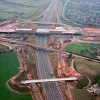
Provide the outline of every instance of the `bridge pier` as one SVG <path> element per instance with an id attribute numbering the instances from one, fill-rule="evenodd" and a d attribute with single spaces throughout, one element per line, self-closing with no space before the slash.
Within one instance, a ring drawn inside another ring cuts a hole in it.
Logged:
<path id="1" fill-rule="evenodd" d="M 45 33 L 41 32 L 37 32 L 35 33 L 34 34 L 34 35 L 39 36 L 49 36 L 50 34 L 51 33 L 47 33 L 43 32 Z"/>

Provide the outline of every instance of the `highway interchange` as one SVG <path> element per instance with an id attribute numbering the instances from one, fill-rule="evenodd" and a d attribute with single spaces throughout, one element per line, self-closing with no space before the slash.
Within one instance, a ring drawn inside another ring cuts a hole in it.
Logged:
<path id="1" fill-rule="evenodd" d="M 53 81 L 49 81 L 47 82 L 47 80 L 51 79 L 51 80 L 55 78 L 53 74 L 52 66 L 49 60 L 48 53 L 48 51 L 53 51 L 54 49 L 47 47 L 47 38 L 48 34 L 47 36 L 48 33 L 43 32 L 42 34 L 41 32 L 39 33 L 34 34 L 36 37 L 36 44 L 34 44 L 26 42 L 16 41 L 15 39 L 15 41 L 8 39 L 8 40 L 4 38 L 0 38 L 1 41 L 12 42 L 10 41 L 20 44 L 25 44 L 30 46 L 36 48 L 37 61 L 38 65 L 38 69 L 40 77 L 39 77 L 40 79 L 38 81 L 40 81 L 44 83 L 42 83 L 42 85 L 44 90 L 47 98 L 45 99 L 48 100 L 63 100 L 63 98 L 61 92 L 57 83 L 58 82 Z M 46 24 L 59 24 L 57 23 L 50 23 L 51 20 L 53 15 L 54 11 L 56 11 L 56 16 L 59 23 L 60 23 L 59 20 L 59 18 L 57 12 L 57 4 L 59 0 L 51 0 L 51 3 L 50 4 L 43 15 L 44 15 L 42 22 L 36 22 L 38 23 L 42 23 L 39 28 L 41 29 L 42 27 L 43 29 L 47 28 Z M 81 41 L 79 42 L 88 43 L 92 43 L 89 41 Z M 68 84 L 67 85 L 69 88 L 68 92 L 69 90 L 70 92 L 70 88 Z M 34 79 L 34 83 L 35 81 L 37 82 L 37 80 L 35 80 Z M 44 79 L 45 81 L 46 79 L 46 82 L 43 82 Z M 45 24 L 43 27 L 42 24 Z M 32 81 L 33 80 L 28 80 L 28 81 Z M 70 100 L 73 100 L 70 98 L 69 96 Z M 69 95 L 68 93 L 67 95 Z"/>

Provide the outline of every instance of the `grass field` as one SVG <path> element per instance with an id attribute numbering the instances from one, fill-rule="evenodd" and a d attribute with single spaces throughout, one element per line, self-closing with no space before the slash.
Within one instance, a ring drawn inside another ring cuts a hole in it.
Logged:
<path id="1" fill-rule="evenodd" d="M 4 53 L 0 54 L 0 100 L 32 100 L 32 99 L 30 95 L 22 94 L 17 94 L 11 91 L 7 88 L 6 82 L 12 77 L 18 73 L 18 71 L 19 63 L 15 52 L 7 52 L 9 53 Z"/>
<path id="2" fill-rule="evenodd" d="M 51 0 L 8 0 L 8 1 L 18 4 L 22 4 L 28 6 L 39 6 L 44 5 L 49 1 Z"/>
<path id="3" fill-rule="evenodd" d="M 73 89 L 72 92 L 73 96 L 75 99 L 73 100 L 92 100 L 92 97 L 89 93 L 89 92 L 83 89 Z"/>
<path id="4" fill-rule="evenodd" d="M 25 0 L 7 0 L 6 2 L 5 0 L 3 4 L 0 4 L 0 21 L 7 20 L 13 18 L 22 14 L 23 15 L 19 17 L 24 18 L 28 18 L 31 14 L 33 19 L 34 16 L 37 16 L 43 12 L 46 8 L 48 5 L 50 0 L 27 0 L 29 1 Z M 33 12 L 36 11 L 35 13 Z M 4 4 L 5 2 L 5 6 Z"/>
<path id="5" fill-rule="evenodd" d="M 31 2 L 29 2 L 26 4 L 25 5 L 38 6 L 42 6 L 48 3 L 50 0 L 34 0 Z"/>
<path id="6" fill-rule="evenodd" d="M 90 49 L 93 47 L 100 47 L 100 44 L 87 44 L 89 43 L 85 44 L 86 43 L 82 44 L 72 44 L 67 47 L 66 50 L 68 52 L 74 53 L 79 55 L 88 57 L 93 58 L 94 58 L 93 51 Z"/>
<path id="7" fill-rule="evenodd" d="M 7 8 L 9 9 L 5 9 L 2 11 L 9 12 L 14 12 L 19 13 L 30 14 L 36 10 L 36 8 L 34 7 L 21 7 L 15 6 L 17 7 L 14 6 L 12 7 Z"/>
<path id="8" fill-rule="evenodd" d="M 76 61 L 77 69 L 81 72 L 88 75 L 91 79 L 92 80 L 94 81 L 94 78 L 100 74 L 100 63 L 87 60 L 80 58 L 79 57 Z"/>
<path id="9" fill-rule="evenodd" d="M 26 0 L 7 0 L 8 2 L 12 2 L 18 4 L 22 4 L 28 1 Z M 30 1 L 31 0 L 29 0 L 29 1 Z"/>

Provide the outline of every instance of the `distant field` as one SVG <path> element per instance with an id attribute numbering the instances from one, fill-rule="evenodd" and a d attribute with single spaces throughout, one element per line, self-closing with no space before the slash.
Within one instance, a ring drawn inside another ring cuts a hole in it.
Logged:
<path id="1" fill-rule="evenodd" d="M 10 91 L 7 87 L 6 82 L 12 77 L 17 74 L 19 70 L 18 71 L 19 63 L 15 52 L 7 52 L 9 53 L 4 53 L 0 54 L 0 100 L 32 100 L 31 96 L 28 94 L 17 94 L 15 93 Z"/>
<path id="2" fill-rule="evenodd" d="M 31 5 L 36 6 L 41 6 L 46 4 L 51 0 L 33 0 L 32 2 L 28 2 L 28 3 L 24 5 L 28 5 L 33 6 Z"/>
<path id="3" fill-rule="evenodd" d="M 44 12 L 47 8 L 49 4 L 49 1 L 48 3 L 41 7 L 38 7 L 34 12 L 29 18 L 34 18 L 38 16 Z M 27 16 L 24 16 L 24 19 L 26 17 L 27 19 Z M 39 21 L 39 20 L 38 19 L 38 21 Z"/>
<path id="4" fill-rule="evenodd" d="M 29 6 L 39 6 L 44 5 L 49 1 L 51 0 L 8 0 L 8 1 L 18 4 L 23 4 Z"/>
<path id="5" fill-rule="evenodd" d="M 9 3 L 9 1 L 14 3 L 21 4 L 22 4 L 28 1 L 32 1 L 30 0 L 7 0 Z"/>
<path id="6" fill-rule="evenodd" d="M 25 0 L 6 0 L 8 1 L 4 1 L 1 5 L 0 3 L 0 21 L 11 19 L 17 16 L 22 15 L 19 17 L 24 18 L 28 18 L 29 20 L 28 16 L 33 15 L 30 17 L 34 18 L 32 17 L 37 16 L 40 14 L 45 10 L 48 5 L 46 4 L 48 4 L 50 0 L 27 0 L 29 1 Z M 36 11 L 35 13 L 33 12 Z"/>
<path id="7" fill-rule="evenodd" d="M 13 18 L 17 16 L 18 16 L 18 14 L 8 13 L 4 12 L 0 12 L 0 19 L 5 19 L 5 20 Z"/>
<path id="8" fill-rule="evenodd" d="M 73 44 L 69 45 L 66 49 L 66 51 L 77 54 L 82 56 L 91 57 L 89 58 L 94 58 L 93 51 L 90 49 L 93 47 L 100 47 L 100 44 L 91 44 L 85 43 L 87 44 L 83 43 L 85 44 L 81 43 L 83 44 Z"/>
<path id="9" fill-rule="evenodd" d="M 2 10 L 5 12 L 14 12 L 19 13 L 30 14 L 34 11 L 35 11 L 36 8 L 34 7 L 20 7 L 16 6 L 18 7 L 11 7 L 7 9 Z"/>
<path id="10" fill-rule="evenodd" d="M 5 9 L 9 7 L 9 5 L 5 4 L 0 4 L 0 9 Z"/>

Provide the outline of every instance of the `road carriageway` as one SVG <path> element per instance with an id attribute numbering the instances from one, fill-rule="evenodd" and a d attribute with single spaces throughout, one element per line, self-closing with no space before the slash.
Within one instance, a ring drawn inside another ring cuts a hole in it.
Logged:
<path id="1" fill-rule="evenodd" d="M 17 43 L 26 45 L 31 46 L 37 49 L 41 49 L 45 51 L 49 51 L 56 52 L 58 51 L 54 49 L 49 47 L 35 44 L 27 42 L 19 41 L 11 39 L 3 38 L 0 37 L 0 41 L 13 43 Z"/>
<path id="2" fill-rule="evenodd" d="M 42 79 L 46 79 L 53 78 L 54 76 L 54 75 L 52 76 L 49 74 L 53 72 L 51 66 L 51 64 L 49 60 L 48 53 L 47 51 L 37 50 L 38 67 L 39 69 L 40 75 Z M 44 89 L 46 94 L 47 100 L 63 100 L 63 98 L 61 94 L 61 92 L 59 88 L 57 83 L 55 82 L 44 82 L 43 85 Z M 43 20 L 41 21 L 44 22 L 50 22 L 52 16 L 56 6 L 58 2 L 58 0 L 52 0 L 48 8 L 46 9 L 48 9 L 44 16 Z M 37 35 L 36 38 L 36 44 L 38 44 L 47 45 L 47 41 L 46 36 Z M 45 28 L 48 26 L 41 26 L 41 28 Z"/>

